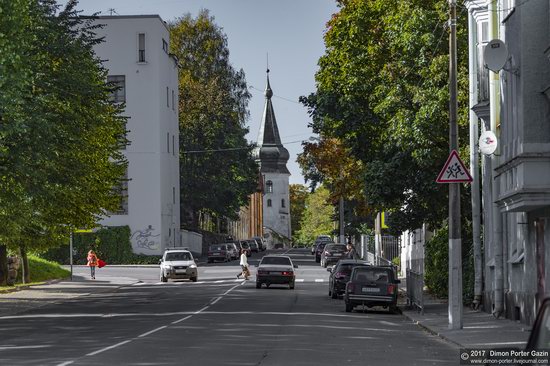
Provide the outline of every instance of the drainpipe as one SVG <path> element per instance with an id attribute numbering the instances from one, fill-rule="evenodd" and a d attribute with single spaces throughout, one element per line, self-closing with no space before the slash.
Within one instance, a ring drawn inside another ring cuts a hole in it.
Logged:
<path id="1" fill-rule="evenodd" d="M 494 300 L 493 315 L 498 318 L 504 313 L 504 298 L 503 285 L 504 281 L 503 264 L 502 220 L 502 215 L 496 201 L 499 195 L 499 188 L 495 168 L 499 166 L 499 160 L 498 156 L 500 148 L 491 156 L 492 166 L 492 191 L 493 195 L 491 200 L 493 215 L 493 236 L 492 245 L 494 249 L 495 268 L 494 275 Z M 497 128 L 500 118 L 500 89 L 499 74 L 489 71 L 490 85 L 490 106 L 491 110 L 490 117 L 490 128 L 498 137 L 499 135 Z M 499 25 L 497 3 L 496 1 L 488 1 L 489 23 L 489 34 L 491 39 L 499 38 Z"/>
<path id="2" fill-rule="evenodd" d="M 477 24 L 472 14 L 469 12 L 468 22 L 469 34 L 469 80 L 470 110 L 469 114 L 470 130 L 470 167 L 473 180 L 471 187 L 472 221 L 474 260 L 474 293 L 473 308 L 478 309 L 482 301 L 483 279 L 482 273 L 483 267 L 481 249 L 480 206 L 480 184 L 479 165 L 478 146 L 479 132 L 478 117 L 472 108 L 477 104 L 478 100 L 477 77 L 477 60 L 476 56 L 477 44 Z"/>

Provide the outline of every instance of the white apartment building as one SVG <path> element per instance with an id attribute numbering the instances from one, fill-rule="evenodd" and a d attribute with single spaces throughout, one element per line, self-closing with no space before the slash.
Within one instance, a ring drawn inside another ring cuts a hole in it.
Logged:
<path id="1" fill-rule="evenodd" d="M 104 38 L 104 42 L 96 46 L 95 51 L 109 71 L 108 79 L 120 87 L 113 96 L 117 102 L 126 103 L 125 114 L 128 118 L 127 125 L 129 145 L 124 152 L 129 163 L 127 173 L 128 181 L 124 188 L 127 197 L 119 211 L 102 220 L 100 224 L 106 226 L 129 226 L 131 230 L 131 242 L 134 252 L 149 255 L 159 255 L 168 247 L 179 246 L 180 238 L 179 138 L 178 115 L 178 68 L 177 59 L 169 53 L 169 31 L 165 22 L 157 15 L 138 15 L 136 16 L 102 16 L 96 21 L 105 27 L 97 30 L 98 36 Z"/>

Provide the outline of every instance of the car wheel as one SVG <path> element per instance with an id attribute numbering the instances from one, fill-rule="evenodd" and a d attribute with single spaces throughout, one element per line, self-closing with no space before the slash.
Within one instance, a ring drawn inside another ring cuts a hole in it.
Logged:
<path id="1" fill-rule="evenodd" d="M 345 311 L 348 312 L 352 312 L 353 308 L 353 306 L 351 304 L 347 303 L 345 303 Z"/>
<path id="2" fill-rule="evenodd" d="M 260 282 L 256 282 L 256 288 L 259 289 L 261 288 L 261 283 Z"/>
<path id="3" fill-rule="evenodd" d="M 165 276 L 161 274 L 160 279 L 161 282 L 167 282 L 168 280 Z"/>
<path id="4" fill-rule="evenodd" d="M 293 282 L 291 283 L 289 283 L 289 289 L 293 290 L 295 287 L 295 283 Z"/>
<path id="5" fill-rule="evenodd" d="M 332 296 L 332 292 L 330 286 L 329 287 L 328 296 L 331 297 Z"/>
<path id="6" fill-rule="evenodd" d="M 197 282 L 198 278 L 196 277 L 192 277 L 191 280 L 193 282 Z"/>
<path id="7" fill-rule="evenodd" d="M 334 299 L 338 299 L 338 293 L 333 289 L 331 293 L 331 298 Z"/>

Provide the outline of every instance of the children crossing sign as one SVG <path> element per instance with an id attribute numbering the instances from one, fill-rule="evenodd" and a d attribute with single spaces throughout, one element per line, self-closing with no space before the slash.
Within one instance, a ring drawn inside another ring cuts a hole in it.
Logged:
<path id="1" fill-rule="evenodd" d="M 468 170 L 463 163 L 460 158 L 456 150 L 452 150 L 443 168 L 439 174 L 436 180 L 437 183 L 467 183 L 472 182 L 472 178 Z"/>

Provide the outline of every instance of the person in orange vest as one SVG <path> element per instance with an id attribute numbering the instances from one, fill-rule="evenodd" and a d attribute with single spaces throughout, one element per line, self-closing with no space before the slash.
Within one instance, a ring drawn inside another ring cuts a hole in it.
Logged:
<path id="1" fill-rule="evenodd" d="M 87 261 L 87 266 L 89 266 L 91 271 L 91 279 L 95 279 L 95 270 L 98 265 L 98 258 L 96 254 L 93 250 L 91 250 L 88 252 Z"/>

